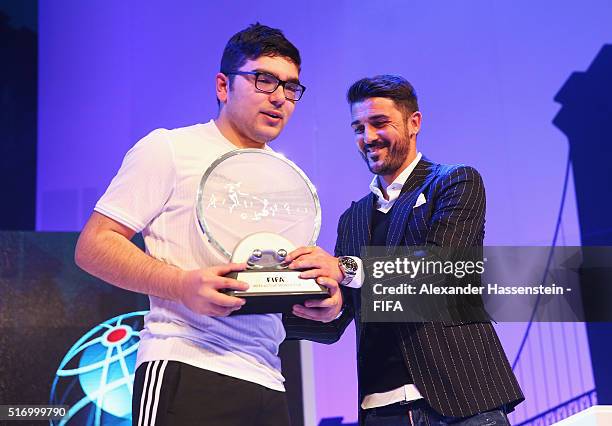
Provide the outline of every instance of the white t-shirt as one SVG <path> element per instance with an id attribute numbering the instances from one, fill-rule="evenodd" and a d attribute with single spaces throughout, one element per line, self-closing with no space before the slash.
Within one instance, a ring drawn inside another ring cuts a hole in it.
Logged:
<path id="1" fill-rule="evenodd" d="M 141 139 L 126 155 L 119 171 L 104 194 L 96 205 L 95 210 L 143 234 L 147 253 L 157 259 L 185 270 L 190 270 L 228 263 L 204 238 L 197 223 L 195 208 L 197 188 L 204 172 L 219 156 L 238 148 L 223 136 L 212 120 L 207 123 L 172 130 L 158 129 Z M 146 361 L 159 360 L 174 360 L 229 376 L 256 383 L 275 390 L 284 391 L 278 348 L 286 336 L 280 314 L 234 316 L 221 318 L 195 314 L 179 302 L 149 296 L 151 310 L 146 316 L 138 351 L 137 366 Z"/>

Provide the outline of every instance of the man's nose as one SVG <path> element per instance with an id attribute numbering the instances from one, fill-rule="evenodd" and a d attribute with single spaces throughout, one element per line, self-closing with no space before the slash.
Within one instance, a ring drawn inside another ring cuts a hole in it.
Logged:
<path id="1" fill-rule="evenodd" d="M 378 136 L 374 128 L 370 126 L 365 126 L 364 133 L 363 132 L 364 138 L 364 143 L 367 145 L 371 144 L 374 141 L 378 139 Z"/>
<path id="2" fill-rule="evenodd" d="M 281 85 L 279 85 L 274 92 L 270 94 L 270 100 L 275 106 L 279 106 L 283 105 L 286 100 L 284 92 L 284 87 Z"/>

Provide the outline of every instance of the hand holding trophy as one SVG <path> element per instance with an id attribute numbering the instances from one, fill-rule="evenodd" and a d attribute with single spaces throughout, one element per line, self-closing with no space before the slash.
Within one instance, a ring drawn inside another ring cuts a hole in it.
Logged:
<path id="1" fill-rule="evenodd" d="M 281 155 L 268 150 L 254 149 L 240 149 L 225 154 L 212 163 L 202 177 L 197 195 L 196 212 L 199 225 L 209 243 L 232 263 L 247 263 L 247 270 L 231 273 L 226 276 L 249 284 L 249 290 L 228 290 L 227 294 L 245 299 L 245 305 L 233 314 L 276 313 L 290 313 L 294 304 L 302 304 L 307 300 L 328 298 L 330 293 L 313 279 L 299 278 L 300 271 L 289 269 L 285 257 L 297 247 L 314 245 L 319 234 L 321 219 L 320 204 L 314 187 L 306 175 L 292 162 Z"/>

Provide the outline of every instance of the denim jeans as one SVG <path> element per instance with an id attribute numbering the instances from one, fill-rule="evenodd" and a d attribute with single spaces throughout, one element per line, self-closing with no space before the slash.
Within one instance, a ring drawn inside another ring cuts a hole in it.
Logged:
<path id="1" fill-rule="evenodd" d="M 404 406 L 399 406 L 395 405 L 393 409 L 377 409 L 367 410 L 365 414 L 365 426 L 444 426 L 448 425 L 459 426 L 511 426 L 506 415 L 502 409 L 497 409 L 467 417 L 449 417 L 440 415 L 427 405 L 420 404 L 412 407 L 408 405 Z"/>

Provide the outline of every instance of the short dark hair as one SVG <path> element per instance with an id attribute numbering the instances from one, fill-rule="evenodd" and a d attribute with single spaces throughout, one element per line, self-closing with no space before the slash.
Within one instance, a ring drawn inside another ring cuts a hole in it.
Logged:
<path id="1" fill-rule="evenodd" d="M 363 78 L 352 84 L 347 93 L 347 100 L 350 106 L 355 103 L 361 102 L 368 98 L 377 97 L 387 98 L 393 100 L 398 107 L 403 110 L 406 116 L 419 110 L 416 92 L 414 88 L 405 78 L 395 75 L 379 75 L 369 78 Z"/>
<path id="2" fill-rule="evenodd" d="M 301 58 L 298 50 L 284 35 L 281 30 L 262 25 L 259 23 L 255 23 L 232 36 L 225 47 L 221 60 L 220 69 L 222 73 L 232 72 L 237 70 L 245 64 L 247 60 L 254 60 L 262 56 L 278 57 L 282 57 L 287 59 L 295 64 L 299 71 L 301 66 Z"/>

